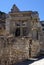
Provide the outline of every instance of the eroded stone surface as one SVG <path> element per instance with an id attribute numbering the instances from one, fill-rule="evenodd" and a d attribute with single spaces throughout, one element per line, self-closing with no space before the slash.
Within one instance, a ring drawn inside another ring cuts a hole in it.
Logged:
<path id="1" fill-rule="evenodd" d="M 9 64 L 7 65 L 12 64 L 13 64 L 17 62 L 22 61 L 26 59 L 29 59 L 29 52 L 30 54 L 29 50 L 29 46 L 30 42 L 29 44 L 29 38 L 22 38 L 18 37 L 20 38 L 11 37 L 7 37 L 3 36 L 4 37 L 0 37 L 0 59 L 1 63 L 4 63 L 1 65 L 5 64 Z M 39 47 L 39 42 L 38 41 L 34 42 L 36 41 L 32 41 L 31 50 L 31 57 L 33 57 L 37 55 L 40 50 Z"/>

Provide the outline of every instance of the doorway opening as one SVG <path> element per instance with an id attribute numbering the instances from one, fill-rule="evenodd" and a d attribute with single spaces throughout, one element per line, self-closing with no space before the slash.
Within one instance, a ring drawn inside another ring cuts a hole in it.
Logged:
<path id="1" fill-rule="evenodd" d="M 15 35 L 16 37 L 20 36 L 20 28 L 16 28 Z"/>

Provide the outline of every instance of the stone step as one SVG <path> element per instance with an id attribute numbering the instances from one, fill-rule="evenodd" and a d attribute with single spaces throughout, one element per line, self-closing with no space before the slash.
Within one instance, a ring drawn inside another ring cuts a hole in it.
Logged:
<path id="1" fill-rule="evenodd" d="M 38 58 L 29 58 L 29 60 L 38 60 Z"/>

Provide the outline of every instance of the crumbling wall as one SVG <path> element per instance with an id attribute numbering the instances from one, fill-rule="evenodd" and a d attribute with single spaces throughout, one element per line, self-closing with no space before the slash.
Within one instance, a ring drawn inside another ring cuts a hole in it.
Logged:
<path id="1" fill-rule="evenodd" d="M 27 59 L 28 59 L 29 55 L 29 48 L 28 39 L 23 38 L 19 38 L 9 37 L 0 37 L 0 61 L 1 63 L 0 64 L 4 65 L 5 64 L 10 65 L 8 64 L 13 64 L 19 61 L 21 61 Z"/>
<path id="2" fill-rule="evenodd" d="M 17 38 L 13 36 L 12 37 L 10 36 L 1 36 L 0 39 L 0 64 L 4 65 L 8 65 L 13 64 L 17 62 L 22 61 L 26 59 L 29 59 L 30 58 L 29 54 L 31 53 L 31 57 L 33 57 L 37 56 L 40 51 L 40 48 L 39 41 L 35 40 L 32 40 L 31 48 L 30 52 L 29 49 L 30 45 L 29 47 L 30 42 L 30 38 L 26 37 L 28 38 L 22 37 L 17 37 Z"/>
<path id="3" fill-rule="evenodd" d="M 35 57 L 39 55 L 40 53 L 40 44 L 38 40 L 32 40 L 31 52 L 31 57 Z"/>

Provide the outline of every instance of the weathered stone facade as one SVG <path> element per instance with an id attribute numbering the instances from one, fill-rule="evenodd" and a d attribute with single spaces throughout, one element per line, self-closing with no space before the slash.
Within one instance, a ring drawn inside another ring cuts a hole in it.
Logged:
<path id="1" fill-rule="evenodd" d="M 33 11 L 19 11 L 19 9 L 18 8 L 16 8 L 15 4 L 13 7 L 10 13 L 8 14 L 8 18 L 6 19 L 6 31 L 12 34 L 14 34 L 15 36 L 28 36 L 29 37 L 30 34 L 34 36 L 34 34 L 33 33 L 35 33 L 35 36 L 37 38 L 36 34 L 38 33 L 40 30 L 39 30 L 41 28 L 40 22 L 39 22 L 40 20 L 39 20 L 39 15 L 38 12 L 35 11 L 34 13 Z M 16 32 L 18 32 L 17 34 Z M 35 30 L 33 31 L 33 30 Z M 17 9 L 18 9 L 18 10 Z M 17 10 L 17 11 L 16 10 Z M 35 32 L 34 32 L 35 31 Z"/>
<path id="2" fill-rule="evenodd" d="M 44 21 L 40 21 L 42 28 L 41 40 L 42 40 L 41 47 L 41 54 L 44 54 Z"/>

